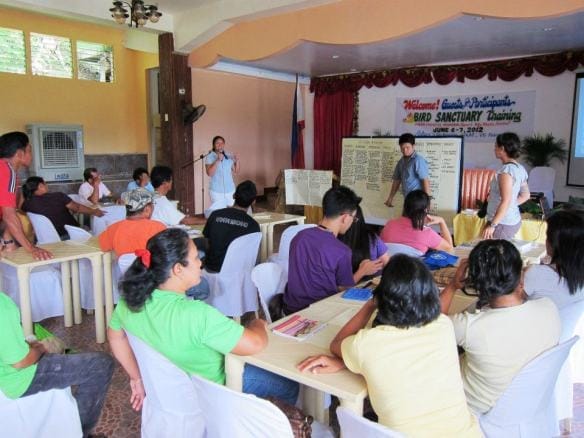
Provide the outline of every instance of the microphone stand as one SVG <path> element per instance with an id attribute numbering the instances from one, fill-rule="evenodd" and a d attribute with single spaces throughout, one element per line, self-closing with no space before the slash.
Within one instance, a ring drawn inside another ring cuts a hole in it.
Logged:
<path id="1" fill-rule="evenodd" d="M 183 168 L 196 163 L 200 161 L 201 163 L 201 183 L 202 203 L 202 212 L 204 216 L 205 193 L 204 184 L 204 163 L 203 159 L 211 153 L 213 151 L 209 151 L 199 155 L 198 158 L 194 159 L 188 163 L 182 166 Z"/>

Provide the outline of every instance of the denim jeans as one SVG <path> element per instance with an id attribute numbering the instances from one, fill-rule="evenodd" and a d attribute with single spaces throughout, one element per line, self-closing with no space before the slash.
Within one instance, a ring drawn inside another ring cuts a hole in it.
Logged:
<path id="1" fill-rule="evenodd" d="M 243 379 L 243 392 L 255 395 L 262 398 L 270 397 L 275 397 L 292 405 L 296 405 L 299 389 L 299 384 L 282 376 L 270 372 L 246 363 L 244 370 Z"/>
<path id="2" fill-rule="evenodd" d="M 186 296 L 195 300 L 199 300 L 203 301 L 209 297 L 210 293 L 210 288 L 207 279 L 201 277 L 201 280 L 199 284 L 188 289 L 185 293 Z"/>
<path id="3" fill-rule="evenodd" d="M 95 427 L 100 415 L 114 369 L 114 362 L 111 356 L 105 353 L 93 353 L 67 354 L 46 354 L 39 360 L 36 371 L 30 386 L 22 397 L 53 389 L 62 389 L 73 385 L 78 388 L 73 393 L 77 403 L 84 436 L 88 434 Z"/>

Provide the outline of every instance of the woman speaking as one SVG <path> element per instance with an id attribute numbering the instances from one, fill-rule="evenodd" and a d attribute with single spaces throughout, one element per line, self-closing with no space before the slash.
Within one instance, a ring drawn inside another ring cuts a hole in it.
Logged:
<path id="1" fill-rule="evenodd" d="M 224 148 L 225 144 L 224 138 L 220 136 L 215 136 L 212 141 L 212 151 L 207 157 L 205 162 L 206 172 L 210 179 L 209 189 L 211 201 L 210 211 L 231 206 L 234 202 L 233 195 L 235 191 L 235 186 L 233 178 L 233 174 L 239 172 L 239 161 L 237 155 L 231 153 L 227 153 Z"/>

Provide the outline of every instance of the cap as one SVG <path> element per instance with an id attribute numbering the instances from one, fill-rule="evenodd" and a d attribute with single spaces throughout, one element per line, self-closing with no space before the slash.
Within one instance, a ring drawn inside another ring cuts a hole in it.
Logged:
<path id="1" fill-rule="evenodd" d="M 134 190 L 122 193 L 121 198 L 130 212 L 136 212 L 141 210 L 147 205 L 153 202 L 153 198 L 152 193 L 143 188 L 139 188 Z"/>

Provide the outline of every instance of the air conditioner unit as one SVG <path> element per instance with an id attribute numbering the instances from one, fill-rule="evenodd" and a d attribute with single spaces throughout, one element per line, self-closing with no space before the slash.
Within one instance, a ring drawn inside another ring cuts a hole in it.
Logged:
<path id="1" fill-rule="evenodd" d="M 57 181 L 82 180 L 84 168 L 83 128 L 79 125 L 55 125 L 31 124 L 26 127 L 31 143 L 33 151 L 33 164 L 31 168 L 31 173 L 42 178 L 46 181 Z"/>

